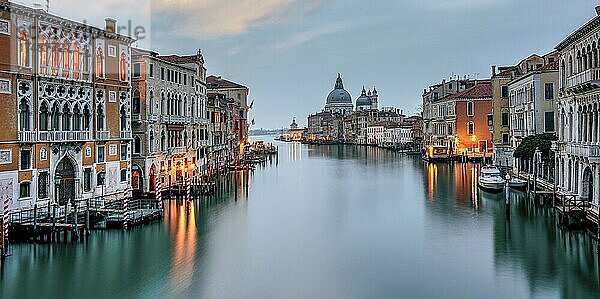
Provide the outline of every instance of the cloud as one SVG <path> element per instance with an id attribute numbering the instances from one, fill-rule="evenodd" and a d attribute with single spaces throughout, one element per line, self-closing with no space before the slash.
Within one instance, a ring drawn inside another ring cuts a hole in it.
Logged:
<path id="1" fill-rule="evenodd" d="M 291 36 L 287 39 L 279 42 L 275 45 L 275 49 L 282 50 L 291 48 L 302 45 L 308 42 L 317 38 L 335 33 L 342 30 L 347 27 L 339 23 L 325 27 L 320 27 L 313 29 L 301 32 L 296 33 Z"/>

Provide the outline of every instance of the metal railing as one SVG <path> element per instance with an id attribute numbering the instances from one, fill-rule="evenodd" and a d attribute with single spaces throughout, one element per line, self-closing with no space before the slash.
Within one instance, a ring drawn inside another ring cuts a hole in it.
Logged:
<path id="1" fill-rule="evenodd" d="M 126 131 L 124 132 L 120 132 L 120 135 L 121 139 L 132 139 L 132 132 L 130 131 Z"/>
<path id="2" fill-rule="evenodd" d="M 39 142 L 60 141 L 58 142 L 67 141 L 84 141 L 91 140 L 91 133 L 88 131 L 39 131 L 41 132 L 33 131 L 19 131 L 19 140 L 22 142 Z"/>
<path id="3" fill-rule="evenodd" d="M 97 139 L 102 140 L 106 140 L 110 139 L 110 132 L 108 131 L 98 131 L 97 134 Z"/>
<path id="4" fill-rule="evenodd" d="M 568 153 L 574 155 L 586 157 L 600 157 L 600 146 L 598 145 L 587 145 L 574 143 L 564 144 L 564 150 Z"/>

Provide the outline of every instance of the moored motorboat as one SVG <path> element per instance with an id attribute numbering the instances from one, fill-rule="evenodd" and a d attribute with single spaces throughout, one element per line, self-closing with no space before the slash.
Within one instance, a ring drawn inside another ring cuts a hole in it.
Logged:
<path id="1" fill-rule="evenodd" d="M 509 178 L 508 181 L 508 185 L 511 189 L 520 190 L 525 190 L 527 186 L 527 181 L 515 177 L 513 178 Z"/>
<path id="2" fill-rule="evenodd" d="M 484 166 L 481 170 L 481 174 L 478 181 L 478 186 L 482 189 L 490 191 L 498 192 L 503 191 L 505 186 L 506 180 L 502 176 L 500 171 L 497 167 L 493 166 Z"/>

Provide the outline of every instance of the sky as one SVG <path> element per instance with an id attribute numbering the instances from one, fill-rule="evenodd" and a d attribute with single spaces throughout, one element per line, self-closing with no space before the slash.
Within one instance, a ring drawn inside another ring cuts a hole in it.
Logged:
<path id="1" fill-rule="evenodd" d="M 332 90 L 338 73 L 342 74 L 345 86 L 355 101 L 363 87 L 378 87 L 380 106 L 401 108 L 408 114 L 418 113 L 423 89 L 453 75 L 487 78 L 491 75 L 491 65 L 512 65 L 533 53 L 544 54 L 551 51 L 561 40 L 595 16 L 594 5 L 600 5 L 600 1 L 582 0 L 304 0 L 107 0 L 100 1 L 77 0 L 50 0 L 50 12 L 75 20 L 103 27 L 105 17 L 115 18 L 125 33 L 144 31 L 135 45 L 165 54 L 194 54 L 201 48 L 208 72 L 248 86 L 250 90 L 250 101 L 256 101 L 249 117 L 257 123 L 253 128 L 280 128 L 289 126 L 294 116 L 300 125 L 306 125 L 308 115 L 322 110 L 328 93 Z M 20 0 L 27 5 L 45 0 Z"/>

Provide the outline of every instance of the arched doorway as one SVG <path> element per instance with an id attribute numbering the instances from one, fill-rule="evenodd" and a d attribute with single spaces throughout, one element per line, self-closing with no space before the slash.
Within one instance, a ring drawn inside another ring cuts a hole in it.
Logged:
<path id="1" fill-rule="evenodd" d="M 156 177 L 155 171 L 155 167 L 153 166 L 150 167 L 149 176 L 149 191 L 155 191 Z"/>
<path id="2" fill-rule="evenodd" d="M 58 186 L 58 205 L 66 205 L 70 199 L 75 199 L 75 167 L 69 158 L 66 157 L 61 160 L 56 169 L 55 173 L 55 177 L 58 178 L 60 177 L 60 183 Z"/>
<path id="3" fill-rule="evenodd" d="M 135 166 L 132 172 L 132 186 L 133 190 L 138 191 L 143 191 L 143 183 L 141 170 L 136 166 Z"/>
<path id="4" fill-rule="evenodd" d="M 590 168 L 591 167 L 586 167 L 584 171 L 583 178 L 583 182 L 582 180 L 583 186 L 582 195 L 582 199 L 591 202 L 594 200 L 593 195 L 593 181 L 592 172 Z"/>

